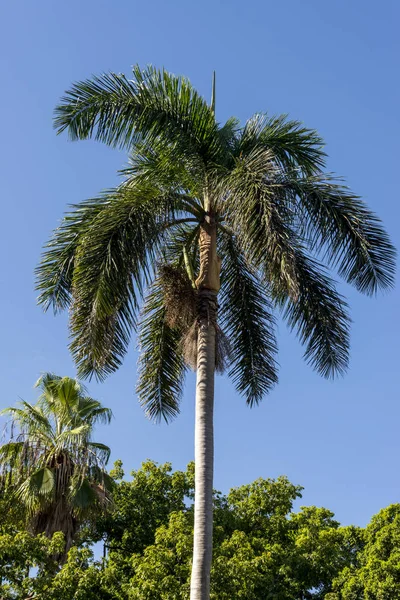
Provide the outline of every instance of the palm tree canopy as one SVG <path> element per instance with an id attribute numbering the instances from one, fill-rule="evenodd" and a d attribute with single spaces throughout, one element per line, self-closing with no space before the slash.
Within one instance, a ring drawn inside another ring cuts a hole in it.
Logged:
<path id="1" fill-rule="evenodd" d="M 285 116 L 254 115 L 243 126 L 233 117 L 221 126 L 215 118 L 215 94 L 210 107 L 186 79 L 155 69 L 134 67 L 132 80 L 112 72 L 73 85 L 56 109 L 55 126 L 59 133 L 67 131 L 71 139 L 94 139 L 129 151 L 129 164 L 122 172 L 124 180 L 119 187 L 72 207 L 47 245 L 38 272 L 39 303 L 56 311 L 71 307 L 71 349 L 82 377 L 95 375 L 101 379 L 118 368 L 126 352 L 132 332 L 139 326 L 139 337 L 142 348 L 138 392 L 150 418 L 169 418 L 177 414 L 187 362 L 181 336 L 190 334 L 191 292 L 202 285 L 198 241 L 207 216 L 211 214 L 216 223 L 218 253 L 222 260 L 219 323 L 231 346 L 229 374 L 250 405 L 259 402 L 277 381 L 276 349 L 274 308 L 278 308 L 305 348 L 305 359 L 326 378 L 345 372 L 348 363 L 350 322 L 347 305 L 327 270 L 333 267 L 344 280 L 370 296 L 393 285 L 396 253 L 379 219 L 337 177 L 325 172 L 323 141 L 316 132 Z M 169 268 L 173 286 L 166 284 L 165 268 Z M 139 308 L 145 295 L 144 309 L 139 315 Z M 171 303 L 178 309 L 171 318 Z"/>
<path id="2" fill-rule="evenodd" d="M 11 417 L 11 440 L 0 447 L 0 462 L 3 472 L 3 481 L 11 487 L 26 509 L 34 530 L 51 534 L 59 530 L 65 533 L 69 544 L 78 527 L 78 523 L 106 502 L 111 481 L 104 469 L 111 451 L 106 445 L 92 441 L 93 427 L 98 423 L 108 423 L 112 415 L 110 409 L 103 407 L 100 402 L 88 396 L 85 388 L 76 379 L 45 373 L 35 385 L 42 391 L 36 405 L 21 400 L 18 407 L 8 407 L 0 413 Z"/>

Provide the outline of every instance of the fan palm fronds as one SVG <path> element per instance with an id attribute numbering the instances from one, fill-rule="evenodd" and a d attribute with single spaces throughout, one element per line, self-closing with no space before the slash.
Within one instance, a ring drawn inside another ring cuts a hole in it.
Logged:
<path id="1" fill-rule="evenodd" d="M 112 416 L 111 410 L 102 406 L 98 401 L 88 396 L 85 387 L 75 379 L 57 376 L 51 373 L 42 374 L 36 385 L 42 393 L 35 405 L 22 401 L 19 406 L 7 408 L 0 413 L 10 418 L 11 430 L 10 440 L 0 447 L 0 464 L 8 486 L 26 509 L 32 531 L 36 533 L 44 533 L 49 537 L 56 531 L 61 531 L 65 534 L 67 552 L 82 522 L 99 510 L 103 510 L 110 501 L 111 480 L 105 470 L 110 453 L 108 446 L 92 441 L 92 430 L 97 423 L 109 423 Z"/>

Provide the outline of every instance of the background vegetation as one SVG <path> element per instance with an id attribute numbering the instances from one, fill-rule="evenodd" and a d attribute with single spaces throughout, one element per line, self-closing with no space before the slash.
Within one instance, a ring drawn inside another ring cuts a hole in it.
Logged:
<path id="1" fill-rule="evenodd" d="M 62 565 L 54 558 L 62 553 L 65 542 L 61 533 L 55 533 L 51 539 L 27 532 L 24 511 L 9 502 L 9 494 L 3 493 L 0 503 L 0 599 L 5 600 L 28 598 L 62 600 L 120 600 L 124 599 L 157 600 L 183 600 L 188 598 L 192 545 L 193 509 L 192 505 L 194 468 L 191 463 L 185 472 L 173 471 L 170 464 L 159 465 L 149 460 L 125 479 L 121 462 L 116 463 L 110 473 L 114 482 L 114 507 L 94 520 L 88 519 Z M 211 597 L 215 600 L 390 600 L 400 598 L 400 504 L 393 505 L 379 512 L 365 529 L 351 526 L 341 526 L 328 509 L 312 506 L 299 508 L 302 488 L 281 477 L 275 480 L 260 479 L 232 490 L 226 495 L 214 492 L 215 526 Z"/>

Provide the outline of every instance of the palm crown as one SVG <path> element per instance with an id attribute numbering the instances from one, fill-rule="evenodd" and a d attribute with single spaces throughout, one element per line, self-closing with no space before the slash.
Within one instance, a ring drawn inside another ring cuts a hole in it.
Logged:
<path id="1" fill-rule="evenodd" d="M 250 405 L 258 402 L 277 381 L 274 308 L 278 308 L 305 348 L 305 359 L 324 376 L 330 377 L 347 369 L 349 346 L 349 320 L 346 301 L 339 295 L 321 260 L 360 291 L 370 295 L 393 284 L 395 251 L 378 218 L 346 186 L 325 171 L 323 143 L 317 133 L 284 116 L 272 117 L 257 113 L 242 126 L 232 117 L 222 126 L 215 120 L 215 95 L 210 107 L 187 80 L 150 67 L 144 70 L 135 67 L 133 81 L 122 75 L 108 74 L 73 85 L 56 110 L 55 125 L 59 132 L 68 130 L 71 139 L 93 138 L 129 151 L 130 158 L 121 186 L 72 207 L 46 247 L 38 272 L 39 299 L 45 308 L 71 309 L 71 348 L 81 375 L 103 377 L 117 369 L 126 353 L 132 331 L 138 326 L 141 345 L 139 396 L 150 417 L 168 419 L 178 412 L 185 370 L 193 361 L 193 333 L 199 308 L 198 291 L 206 287 L 218 293 L 219 364 L 229 343 L 229 374 Z M 200 257 L 199 240 L 211 221 L 217 250 Z M 213 281 L 208 281 L 207 261 L 217 263 Z M 144 307 L 140 315 L 139 306 L 145 294 Z"/>
<path id="2" fill-rule="evenodd" d="M 0 459 L 3 471 L 3 482 L 10 486 L 27 511 L 34 532 L 51 535 L 56 531 L 62 531 L 66 537 L 66 550 L 70 546 L 79 526 L 86 517 L 103 506 L 109 499 L 110 478 L 104 470 L 111 450 L 104 444 L 93 442 L 91 438 L 93 428 L 97 422 L 110 422 L 111 411 L 87 395 L 84 387 L 74 379 L 47 373 L 40 378 L 36 385 L 43 392 L 35 405 L 22 401 L 19 407 L 6 408 L 2 413 L 10 416 L 12 425 L 11 440 L 0 447 Z"/>

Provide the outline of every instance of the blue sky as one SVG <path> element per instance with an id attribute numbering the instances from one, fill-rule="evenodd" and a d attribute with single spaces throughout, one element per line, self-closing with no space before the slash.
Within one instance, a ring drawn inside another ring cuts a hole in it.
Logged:
<path id="1" fill-rule="evenodd" d="M 71 143 L 52 131 L 52 109 L 71 82 L 108 70 L 129 74 L 132 63 L 153 64 L 188 76 L 203 94 L 209 97 L 212 69 L 217 70 L 217 115 L 221 121 L 234 114 L 244 121 L 254 112 L 287 113 L 319 131 L 326 141 L 330 169 L 346 177 L 348 183 L 384 221 L 396 246 L 400 246 L 398 174 L 400 127 L 398 113 L 400 89 L 398 73 L 400 7 L 397 2 L 293 0 L 274 2 L 226 0 L 181 1 L 73 0 L 67 2 L 16 0 L 0 5 L 1 120 L 2 212 L 0 287 L 0 360 L 2 376 L 1 407 L 12 404 L 19 398 L 35 400 L 34 382 L 43 370 L 65 375 L 76 375 L 67 347 L 67 315 L 55 318 L 36 307 L 33 272 L 43 245 L 69 203 L 75 203 L 117 183 L 117 170 L 125 164 L 126 155 L 92 142 Z M 353 321 L 350 371 L 345 378 L 332 382 L 323 381 L 302 362 L 302 350 L 294 337 L 280 324 L 280 384 L 259 408 L 249 410 L 225 377 L 218 377 L 216 392 L 216 455 L 215 486 L 222 491 L 260 477 L 273 477 L 283 474 L 305 487 L 303 503 L 330 507 L 343 523 L 365 524 L 378 509 L 400 500 L 399 451 L 399 289 L 373 299 L 362 297 L 346 285 L 339 286 L 349 299 Z M 180 417 L 170 425 L 155 426 L 145 419 L 134 395 L 137 357 L 134 341 L 122 369 L 103 384 L 90 383 L 90 393 L 114 409 L 113 425 L 99 429 L 96 437 L 112 446 L 114 458 L 122 458 L 127 470 L 138 467 L 142 460 L 172 461 L 174 468 L 183 468 L 193 458 L 194 378 L 189 376 Z"/>

